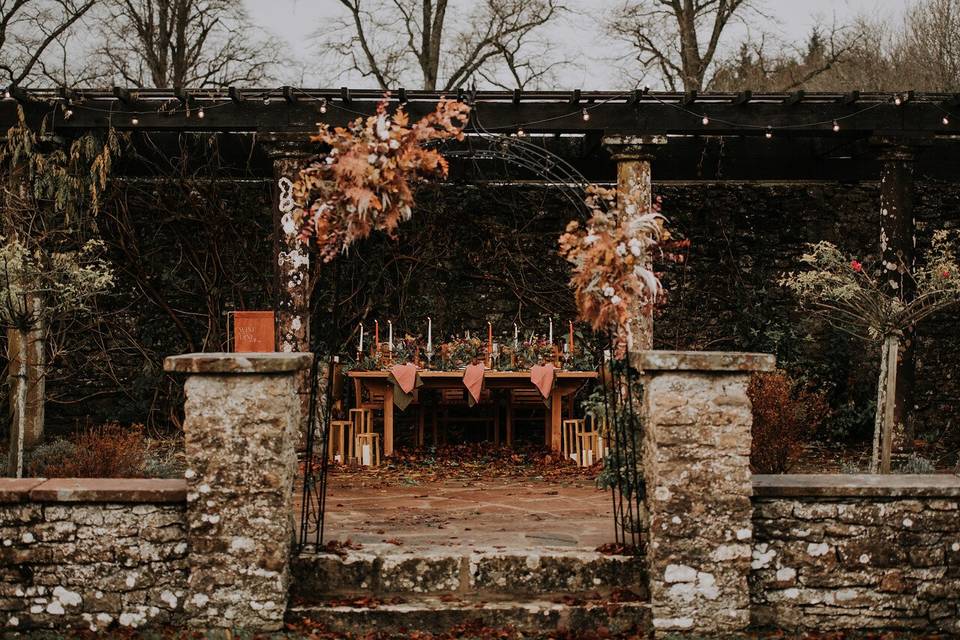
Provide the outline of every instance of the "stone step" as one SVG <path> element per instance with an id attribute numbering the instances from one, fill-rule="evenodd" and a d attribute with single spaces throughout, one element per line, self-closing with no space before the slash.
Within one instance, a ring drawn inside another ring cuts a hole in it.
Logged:
<path id="1" fill-rule="evenodd" d="M 531 638 L 544 637 L 555 638 L 558 630 L 575 638 L 587 632 L 601 631 L 605 637 L 617 637 L 626 634 L 644 636 L 650 628 L 651 616 L 648 604 L 643 602 L 577 601 L 556 601 L 541 599 L 494 601 L 482 601 L 475 598 L 453 599 L 449 597 L 419 596 L 414 598 L 379 601 L 368 599 L 355 602 L 333 601 L 305 606 L 292 606 L 287 613 L 287 621 L 294 624 L 308 622 L 312 626 L 331 632 L 362 634 L 376 632 L 396 637 L 407 637 L 406 630 L 435 634 L 455 632 L 457 637 L 470 638 L 479 628 L 510 629 Z M 477 636 L 491 637 L 485 633 Z"/>
<path id="2" fill-rule="evenodd" d="M 646 598 L 645 568 L 642 557 L 603 554 L 593 551 L 553 551 L 517 549 L 473 549 L 461 552 L 442 548 L 399 549 L 390 545 L 372 545 L 359 550 L 349 550 L 342 554 L 327 553 L 302 555 L 294 560 L 292 568 L 292 597 L 309 600 L 327 595 L 362 595 L 470 593 L 520 595 L 534 595 L 548 593 L 610 593 L 613 589 L 626 588 Z"/>

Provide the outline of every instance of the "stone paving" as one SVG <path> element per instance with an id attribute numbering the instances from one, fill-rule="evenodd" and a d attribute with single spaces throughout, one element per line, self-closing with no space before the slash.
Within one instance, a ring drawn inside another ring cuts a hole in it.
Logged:
<path id="1" fill-rule="evenodd" d="M 358 487 L 357 475 L 331 472 L 327 499 L 327 540 L 351 540 L 364 545 L 382 543 L 405 547 L 561 548 L 570 549 L 592 549 L 614 540 L 611 493 L 596 488 L 593 480 L 585 478 L 563 480 L 511 479 L 477 480 L 450 479 L 425 482 L 411 486 Z"/>

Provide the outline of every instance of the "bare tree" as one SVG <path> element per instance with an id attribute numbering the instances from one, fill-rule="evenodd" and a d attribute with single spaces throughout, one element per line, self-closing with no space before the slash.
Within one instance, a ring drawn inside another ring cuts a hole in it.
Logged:
<path id="1" fill-rule="evenodd" d="M 555 66 L 542 62 L 546 49 L 537 36 L 539 29 L 559 15 L 563 8 L 559 0 L 483 0 L 476 3 L 472 11 L 445 0 L 338 0 L 347 13 L 316 35 L 319 43 L 341 60 L 346 62 L 346 69 L 374 79 L 380 88 L 414 83 L 427 90 L 456 88 L 477 77 L 499 85 L 508 84 L 519 87 L 536 82 Z"/>
<path id="2" fill-rule="evenodd" d="M 0 70 L 9 86 L 19 86 L 37 70 L 46 51 L 85 14 L 92 8 L 97 0 L 0 0 Z"/>
<path id="3" fill-rule="evenodd" d="M 717 56 L 724 32 L 733 19 L 740 16 L 754 4 L 754 0 L 628 0 L 607 24 L 608 33 L 628 43 L 636 53 L 636 58 L 646 72 L 655 70 L 669 89 L 701 90 L 706 83 L 707 73 Z"/>
<path id="4" fill-rule="evenodd" d="M 743 41 L 735 54 L 717 62 L 715 72 L 707 84 L 708 89 L 715 91 L 733 91 L 744 90 L 782 92 L 798 89 L 811 90 L 835 90 L 839 75 L 831 73 L 853 58 L 854 51 L 860 47 L 865 34 L 855 26 L 835 26 L 825 33 L 820 27 L 814 27 L 803 47 L 784 45 L 764 35 L 758 39 Z"/>
<path id="5" fill-rule="evenodd" d="M 242 4 L 233 0 L 108 0 L 99 49 L 99 57 L 110 73 L 135 86 L 169 87 L 178 90 L 190 87 L 220 86 L 261 83 L 270 76 L 271 66 L 278 62 L 279 55 L 276 47 L 250 23 Z"/>
<path id="6" fill-rule="evenodd" d="M 926 0 L 913 6 L 907 13 L 902 41 L 891 53 L 909 68 L 912 87 L 930 91 L 955 91 L 960 85 L 960 0 Z"/>

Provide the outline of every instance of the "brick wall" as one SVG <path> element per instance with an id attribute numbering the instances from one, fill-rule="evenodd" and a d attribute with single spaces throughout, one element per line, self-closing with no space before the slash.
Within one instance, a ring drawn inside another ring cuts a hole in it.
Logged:
<path id="1" fill-rule="evenodd" d="M 0 479 L 0 630 L 61 629 L 70 627 L 97 631 L 111 626 L 132 627 L 179 622 L 183 617 L 183 603 L 188 576 L 187 553 L 185 483 L 179 480 L 25 479 Z"/>

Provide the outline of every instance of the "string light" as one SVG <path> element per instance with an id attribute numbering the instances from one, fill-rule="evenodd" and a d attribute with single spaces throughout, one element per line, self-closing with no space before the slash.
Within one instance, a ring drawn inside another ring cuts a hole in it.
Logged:
<path id="1" fill-rule="evenodd" d="M 263 100 L 263 104 L 266 106 L 270 105 L 271 101 L 271 100 L 269 96 L 264 96 L 262 102 Z"/>
<path id="2" fill-rule="evenodd" d="M 767 127 L 765 134 L 766 139 L 771 139 L 773 136 L 773 131 L 771 127 Z"/>
<path id="3" fill-rule="evenodd" d="M 325 114 L 327 111 L 327 102 L 326 98 L 322 98 L 321 97 L 320 102 L 319 110 L 321 114 Z"/>
<path id="4" fill-rule="evenodd" d="M 840 130 L 840 126 L 837 120 L 834 120 L 833 123 L 832 128 L 834 132 L 839 132 Z"/>
<path id="5" fill-rule="evenodd" d="M 901 106 L 903 103 L 903 99 L 901 95 L 900 94 L 896 94 L 894 98 L 894 104 L 897 106 Z"/>
<path id="6" fill-rule="evenodd" d="M 590 120 L 590 115 L 588 111 L 584 108 L 583 110 L 582 108 L 582 120 L 586 122 Z"/>
<path id="7" fill-rule="evenodd" d="M 702 122 L 703 126 L 705 126 L 709 125 L 710 121 L 708 116 L 704 115 L 702 118 Z"/>
<path id="8" fill-rule="evenodd" d="M 131 118 L 131 124 L 135 126 L 138 125 L 139 125 L 139 118 L 138 118 L 135 116 Z"/>
<path id="9" fill-rule="evenodd" d="M 73 110 L 69 108 L 65 107 L 63 111 L 63 115 L 65 120 L 66 120 L 70 119 L 73 115 Z"/>
<path id="10" fill-rule="evenodd" d="M 517 137 L 525 137 L 525 135 L 526 135 L 522 127 L 518 127 L 518 129 L 516 133 Z"/>
<path id="11" fill-rule="evenodd" d="M 197 117 L 201 119 L 203 119 L 205 117 L 205 113 L 203 108 L 201 107 L 197 112 Z"/>
<path id="12" fill-rule="evenodd" d="M 948 126 L 950 124 L 950 120 L 948 116 L 946 115 L 945 114 L 942 118 L 942 123 L 944 126 Z"/>

